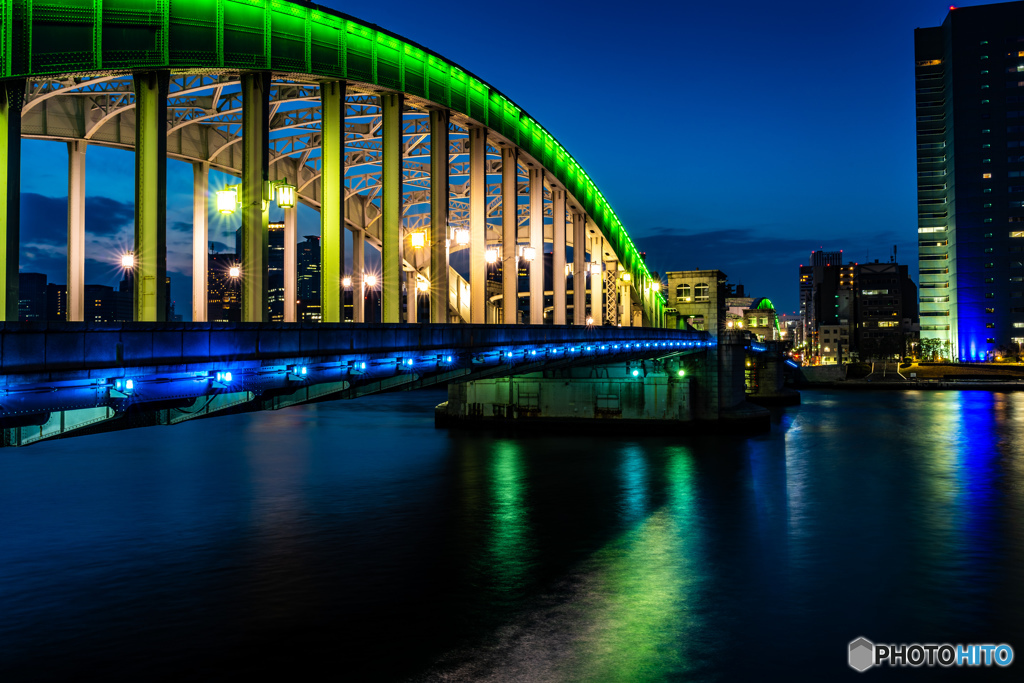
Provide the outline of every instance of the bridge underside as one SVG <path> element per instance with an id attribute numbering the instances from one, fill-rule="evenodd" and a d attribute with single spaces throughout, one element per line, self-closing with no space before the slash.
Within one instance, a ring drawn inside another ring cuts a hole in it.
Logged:
<path id="1" fill-rule="evenodd" d="M 170 424 L 232 412 L 273 409 L 317 401 L 358 397 L 382 391 L 418 388 L 505 376 L 702 353 L 715 345 L 703 333 L 607 327 L 578 328 L 563 326 L 438 325 L 260 324 L 234 326 L 207 324 L 150 325 L 130 323 L 113 325 L 7 324 L 1 328 L 3 393 L 0 410 L 5 445 L 25 445 L 48 438 L 157 424 Z"/>

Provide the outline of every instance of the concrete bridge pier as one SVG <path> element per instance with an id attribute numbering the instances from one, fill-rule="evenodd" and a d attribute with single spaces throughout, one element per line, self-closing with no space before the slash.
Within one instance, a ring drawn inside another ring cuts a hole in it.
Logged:
<path id="1" fill-rule="evenodd" d="M 639 428 L 669 432 L 708 431 L 764 431 L 770 428 L 770 414 L 767 409 L 747 401 L 744 383 L 747 339 L 744 333 L 727 332 L 720 335 L 717 346 L 649 359 L 581 366 L 450 384 L 448 401 L 437 408 L 436 421 L 437 426 L 501 426 L 559 427 L 584 423 L 588 426 L 623 431 Z"/>
<path id="2" fill-rule="evenodd" d="M 781 343 L 777 341 L 763 342 L 767 348 L 766 352 L 751 355 L 748 359 L 754 371 L 752 375 L 756 380 L 747 397 L 748 401 L 764 406 L 783 406 L 800 404 L 800 392 L 785 387 L 785 360 Z"/>

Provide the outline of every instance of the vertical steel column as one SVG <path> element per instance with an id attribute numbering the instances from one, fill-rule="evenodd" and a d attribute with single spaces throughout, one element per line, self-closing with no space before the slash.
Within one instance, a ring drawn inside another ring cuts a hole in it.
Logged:
<path id="1" fill-rule="evenodd" d="M 552 266 L 553 288 L 553 324 L 558 325 L 565 325 L 567 312 L 566 287 L 566 198 L 564 189 L 552 187 L 553 229 L 553 255 Z"/>
<path id="2" fill-rule="evenodd" d="M 590 314 L 593 325 L 598 326 L 603 324 L 604 307 L 603 284 L 603 236 L 599 232 L 593 237 L 591 252 L 591 270 L 590 274 L 591 306 Z M 594 267 L 599 268 L 598 272 L 593 272 Z"/>
<path id="3" fill-rule="evenodd" d="M 365 306 L 364 273 L 365 266 L 364 257 L 365 233 L 363 229 L 353 230 L 352 276 L 353 322 L 360 323 L 365 322 Z M 364 222 L 365 220 L 365 206 L 364 208 Z"/>
<path id="4" fill-rule="evenodd" d="M 266 322 L 269 316 L 267 301 L 268 259 L 268 212 L 264 210 L 264 204 L 269 205 L 268 187 L 269 175 L 269 111 L 268 100 L 271 86 L 269 73 L 242 73 L 241 78 L 242 110 L 242 180 L 241 184 L 242 236 L 241 272 L 242 284 L 242 322 Z"/>
<path id="5" fill-rule="evenodd" d="M 68 212 L 67 227 L 68 231 L 67 254 L 67 321 L 85 321 L 84 279 L 85 255 L 85 235 L 86 155 L 87 143 L 83 141 L 67 142 L 68 154 Z"/>
<path id="6" fill-rule="evenodd" d="M 400 281 L 401 271 L 400 246 L 401 213 L 403 201 L 403 138 L 402 131 L 404 98 L 402 94 L 386 93 L 380 95 L 382 114 L 381 139 L 382 148 L 381 177 L 381 260 L 382 264 L 381 301 L 383 323 L 399 323 L 401 319 Z"/>
<path id="7" fill-rule="evenodd" d="M 518 247 L 517 243 L 518 211 L 517 187 L 518 179 L 518 150 L 513 147 L 503 147 L 501 151 L 502 155 L 502 262 L 503 320 L 504 324 L 518 324 Z"/>
<path id="8" fill-rule="evenodd" d="M 618 281 L 619 297 L 620 325 L 623 327 L 631 327 L 632 321 L 632 308 L 630 292 L 631 288 L 630 282 L 624 282 L 621 278 Z"/>
<path id="9" fill-rule="evenodd" d="M 418 323 L 418 296 L 417 289 L 418 279 L 416 271 L 406 271 L 406 307 L 407 311 L 406 320 L 407 323 Z"/>
<path id="10" fill-rule="evenodd" d="M 192 251 L 193 258 L 192 279 L 192 322 L 206 322 L 208 317 L 208 189 L 210 164 L 206 162 L 193 163 L 193 228 Z"/>
<path id="11" fill-rule="evenodd" d="M 470 176 L 470 274 L 469 280 L 471 288 L 471 324 L 484 324 L 486 320 L 486 229 L 486 128 L 472 126 L 469 130 Z"/>
<path id="12" fill-rule="evenodd" d="M 429 114 L 431 162 L 431 219 L 429 236 L 430 250 L 430 323 L 444 323 L 449 321 L 449 258 L 448 249 L 449 227 L 449 132 L 448 127 L 450 115 L 449 110 L 431 110 Z"/>
<path id="13" fill-rule="evenodd" d="M 345 147 L 344 142 L 346 86 L 344 82 L 332 80 L 320 82 L 322 113 L 321 161 L 322 167 L 321 184 L 321 313 L 323 322 L 342 322 L 344 314 L 344 292 L 342 281 L 344 274 L 344 203 Z"/>
<path id="14" fill-rule="evenodd" d="M 20 201 L 21 135 L 21 114 L 24 101 L 25 79 L 19 79 L 0 83 L 0 269 L 3 269 L 0 285 L 0 321 L 16 322 L 19 318 Z"/>
<path id="15" fill-rule="evenodd" d="M 573 211 L 572 216 L 574 238 L 573 242 L 574 252 L 573 258 L 574 284 L 574 309 L 573 324 L 581 326 L 586 324 L 586 298 L 587 264 L 585 260 L 586 248 L 586 215 L 581 211 Z"/>
<path id="16" fill-rule="evenodd" d="M 284 322 L 297 322 L 297 206 L 284 210 L 284 305 L 283 316 Z M 341 234 L 342 245 L 344 237 L 344 230 Z"/>
<path id="17" fill-rule="evenodd" d="M 530 203 L 529 224 L 529 243 L 534 252 L 534 259 L 529 265 L 530 301 L 530 324 L 537 325 L 543 324 L 544 302 L 544 227 L 543 204 L 543 185 L 544 179 L 543 170 L 538 168 L 529 168 L 529 199 Z"/>
<path id="18" fill-rule="evenodd" d="M 135 249 L 134 274 L 134 320 L 143 322 L 166 321 L 166 196 L 167 98 L 169 82 L 169 71 L 138 72 L 133 74 L 136 105 Z"/>

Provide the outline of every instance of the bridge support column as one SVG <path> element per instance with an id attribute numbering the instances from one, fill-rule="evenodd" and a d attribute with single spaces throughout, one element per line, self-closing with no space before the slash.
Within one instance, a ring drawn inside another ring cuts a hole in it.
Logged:
<path id="1" fill-rule="evenodd" d="M 365 266 L 364 257 L 365 233 L 362 229 L 358 229 L 353 232 L 352 275 L 353 322 L 360 323 L 365 322 L 365 306 L 364 273 Z"/>
<path id="2" fill-rule="evenodd" d="M 513 147 L 502 147 L 502 280 L 503 302 L 503 324 L 514 324 L 518 323 L 518 199 L 517 187 L 518 181 L 518 150 Z"/>
<path id="3" fill-rule="evenodd" d="M 83 141 L 67 142 L 68 152 L 68 216 L 67 271 L 67 321 L 85 321 L 84 279 L 85 255 L 85 211 L 86 157 L 87 143 Z"/>
<path id="4" fill-rule="evenodd" d="M 574 211 L 572 215 L 573 231 L 574 238 L 573 242 L 574 284 L 573 296 L 574 306 L 573 324 L 580 326 L 586 325 L 586 298 L 587 266 L 585 258 L 586 250 L 586 222 L 585 213 Z"/>
<path id="5" fill-rule="evenodd" d="M 381 139 L 382 143 L 381 202 L 381 244 L 382 281 L 381 285 L 382 323 L 401 323 L 400 252 L 400 233 L 403 192 L 403 179 L 402 130 L 404 97 L 400 94 L 386 93 L 380 95 L 382 114 Z"/>
<path id="6" fill-rule="evenodd" d="M 603 237 L 597 233 L 592 240 L 590 274 L 591 308 L 590 315 L 594 326 L 603 325 L 604 315 L 604 305 L 603 284 L 604 274 L 603 251 Z"/>
<path id="7" fill-rule="evenodd" d="M 418 293 L 417 291 L 418 277 L 415 271 L 406 271 L 406 322 L 411 324 L 418 323 Z M 431 316 L 434 307 L 431 303 Z"/>
<path id="8" fill-rule="evenodd" d="M 193 260 L 192 277 L 192 322 L 206 322 L 208 314 L 208 182 L 210 164 L 207 162 L 193 163 L 193 228 L 192 251 Z"/>
<path id="9" fill-rule="evenodd" d="M 618 281 L 619 310 L 620 316 L 619 324 L 623 327 L 630 327 L 632 323 L 632 312 L 631 285 L 629 281 L 624 281 L 620 278 Z"/>
<path id="10" fill-rule="evenodd" d="M 543 170 L 538 168 L 529 168 L 529 198 L 530 202 L 529 225 L 529 243 L 535 255 L 529 265 L 530 299 L 530 324 L 538 325 L 543 324 L 544 302 L 544 242 L 543 187 L 544 179 Z"/>
<path id="11" fill-rule="evenodd" d="M 449 321 L 449 260 L 448 243 L 449 231 L 448 227 L 449 209 L 449 110 L 431 110 L 429 114 L 431 159 L 430 197 L 431 222 L 428 238 L 430 245 L 430 323 L 444 323 Z M 412 301 L 416 299 L 416 279 L 413 278 Z"/>
<path id="12" fill-rule="evenodd" d="M 161 322 L 166 320 L 166 199 L 167 99 L 169 84 L 169 71 L 150 71 L 133 73 L 136 103 L 135 226 L 134 295 L 134 317 L 136 321 Z"/>
<path id="13" fill-rule="evenodd" d="M 342 278 L 344 274 L 344 204 L 345 200 L 344 183 L 344 169 L 345 82 L 331 80 L 320 83 L 322 125 L 321 148 L 322 173 L 321 178 L 321 312 L 323 322 L 342 322 L 344 313 Z"/>
<path id="14" fill-rule="evenodd" d="M 19 318 L 20 205 L 21 135 L 21 114 L 24 101 L 25 80 L 20 79 L 0 83 L 0 253 L 0 266 L 3 270 L 0 286 L 0 295 L 3 299 L 0 303 L 0 321 L 16 322 Z"/>
<path id="15" fill-rule="evenodd" d="M 566 289 L 566 204 L 565 189 L 552 187 L 553 213 L 553 255 L 552 266 L 553 288 L 553 324 L 558 325 L 565 325 L 567 312 Z"/>
<path id="16" fill-rule="evenodd" d="M 241 77 L 242 109 L 242 181 L 241 185 L 242 235 L 241 273 L 242 285 L 242 322 L 265 322 L 269 316 L 267 303 L 268 257 L 268 222 L 269 194 L 268 190 L 269 172 L 268 146 L 269 142 L 269 111 L 270 73 L 244 73 Z"/>
<path id="17" fill-rule="evenodd" d="M 482 324 L 486 323 L 486 229 L 486 129 L 481 127 L 469 128 L 470 177 L 470 250 L 471 324 Z"/>
<path id="18" fill-rule="evenodd" d="M 283 318 L 284 322 L 297 322 L 297 207 L 292 207 L 284 210 L 284 273 L 284 299 Z M 342 245 L 344 238 L 344 229 L 341 233 Z"/>

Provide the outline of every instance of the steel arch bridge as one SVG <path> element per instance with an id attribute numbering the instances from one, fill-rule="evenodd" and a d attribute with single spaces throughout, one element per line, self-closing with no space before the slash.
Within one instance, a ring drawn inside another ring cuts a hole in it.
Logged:
<path id="1" fill-rule="evenodd" d="M 193 272 L 206 272 L 208 172 L 216 169 L 241 178 L 243 322 L 267 320 L 267 203 L 276 180 L 296 185 L 300 202 L 321 211 L 322 314 L 324 322 L 343 322 L 344 275 L 355 291 L 363 291 L 363 245 L 367 240 L 381 252 L 382 323 L 403 322 L 402 297 L 408 297 L 404 321 L 415 322 L 418 283 L 429 289 L 431 322 L 516 323 L 522 298 L 529 312 L 526 323 L 663 325 L 665 301 L 620 219 L 580 165 L 536 120 L 490 85 L 440 55 L 371 24 L 317 5 L 279 0 L 0 0 L 0 242 L 5 320 L 17 320 L 20 138 L 67 141 L 69 153 L 68 320 L 84 319 L 84 152 L 90 144 L 136 150 L 135 320 L 159 321 L 163 318 L 166 235 L 166 158 L 190 162 L 195 168 Z M 285 321 L 295 321 L 295 208 L 285 209 Z M 543 254 L 545 242 L 553 246 L 549 290 L 541 267 L 530 268 L 529 292 L 519 292 L 518 276 L 499 278 L 497 272 L 518 273 L 520 257 Z M 193 277 L 193 320 L 206 320 L 206 277 Z M 575 279 L 589 280 L 590 307 L 569 304 Z M 449 267 L 452 252 L 469 251 L 467 278 Z M 352 273 L 344 273 L 345 230 L 352 232 Z M 362 322 L 362 307 L 355 306 L 355 322 Z"/>

